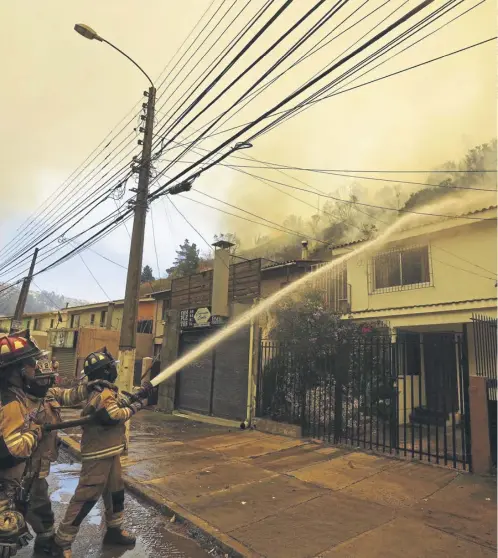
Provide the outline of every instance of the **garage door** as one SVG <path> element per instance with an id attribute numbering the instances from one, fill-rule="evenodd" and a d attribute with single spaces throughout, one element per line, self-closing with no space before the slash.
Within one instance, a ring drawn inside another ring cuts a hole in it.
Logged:
<path id="1" fill-rule="evenodd" d="M 76 352 L 74 348 L 53 348 L 52 353 L 59 363 L 59 374 L 61 385 L 72 385 L 75 383 L 76 363 Z"/>
<path id="2" fill-rule="evenodd" d="M 176 404 L 177 408 L 234 420 L 243 420 L 246 414 L 249 350 L 249 328 L 239 332 L 181 370 L 177 378 Z M 180 341 L 180 355 L 184 354 L 205 340 L 211 332 L 201 331 L 182 333 Z"/>
<path id="3" fill-rule="evenodd" d="M 178 408 L 206 414 L 210 414 L 210 403 L 211 381 L 213 362 L 213 352 L 210 351 L 181 370 L 177 377 L 177 398 L 176 405 Z M 186 353 L 207 338 L 207 333 L 203 332 L 190 332 L 181 334 L 180 343 L 180 356 Z"/>

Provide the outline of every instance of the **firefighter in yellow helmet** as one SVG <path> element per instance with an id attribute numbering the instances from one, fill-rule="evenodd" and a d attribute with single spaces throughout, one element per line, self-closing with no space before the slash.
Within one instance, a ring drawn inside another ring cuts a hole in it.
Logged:
<path id="1" fill-rule="evenodd" d="M 42 356 L 42 352 L 27 331 L 14 334 L 0 337 L 0 512 L 0 557 L 5 558 L 14 556 L 19 548 L 27 545 L 32 538 L 20 509 L 20 504 L 23 500 L 23 488 L 21 484 L 27 460 L 31 455 L 42 437 L 42 428 L 35 423 L 30 415 L 26 392 L 34 380 L 37 359 Z"/>
<path id="2" fill-rule="evenodd" d="M 50 471 L 50 463 L 56 461 L 58 454 L 58 440 L 56 431 L 46 433 L 28 462 L 26 476 L 29 480 L 30 489 L 29 500 L 27 507 L 26 520 L 36 533 L 35 546 L 35 551 L 51 552 L 51 540 L 54 534 L 54 517 L 48 492 L 47 478 Z M 71 389 L 66 389 L 55 387 L 56 374 L 53 370 L 47 358 L 38 360 L 34 378 L 25 389 L 27 396 L 27 404 L 36 423 L 41 425 L 46 424 L 53 424 L 61 422 L 61 407 L 66 407 L 74 405 L 87 399 L 88 389 L 91 389 L 91 384 L 83 384 Z"/>
<path id="3" fill-rule="evenodd" d="M 120 457 L 125 449 L 125 422 L 145 405 L 145 401 L 138 401 L 131 403 L 129 398 L 120 392 L 114 384 L 117 378 L 116 362 L 105 347 L 99 351 L 89 354 L 84 363 L 84 373 L 92 384 L 86 405 L 82 412 L 82 416 L 93 416 L 94 420 L 82 427 L 81 450 L 82 465 L 79 483 L 55 535 L 52 549 L 53 555 L 67 558 L 71 556 L 71 546 L 82 522 L 101 496 L 103 497 L 107 527 L 104 542 L 126 546 L 135 544 L 135 537 L 122 529 L 124 505 L 124 485 Z M 153 390 L 151 383 L 146 383 L 139 392 L 139 398 L 145 398 Z"/>

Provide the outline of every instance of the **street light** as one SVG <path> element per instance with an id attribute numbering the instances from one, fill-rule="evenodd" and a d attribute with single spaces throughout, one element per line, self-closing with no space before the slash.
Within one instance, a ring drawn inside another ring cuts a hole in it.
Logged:
<path id="1" fill-rule="evenodd" d="M 84 37 L 90 40 L 94 39 L 99 41 L 103 41 L 103 39 L 99 36 L 95 30 L 94 30 L 89 26 L 85 24 L 75 24 L 74 29 L 75 31 Z"/>
<path id="2" fill-rule="evenodd" d="M 76 32 L 85 38 L 91 40 L 96 40 L 107 44 L 124 56 L 138 68 L 146 77 L 150 83 L 153 88 L 154 84 L 149 76 L 139 64 L 124 52 L 113 44 L 104 38 L 99 35 L 94 29 L 89 26 L 85 24 L 75 24 L 74 29 Z"/>
<path id="3" fill-rule="evenodd" d="M 119 346 L 119 354 L 118 359 L 120 363 L 119 385 L 122 389 L 132 392 L 133 383 L 136 347 L 136 335 L 140 282 L 143 253 L 150 172 L 156 89 L 150 77 L 133 59 L 113 44 L 102 37 L 88 25 L 79 23 L 73 27 L 76 32 L 87 39 L 106 43 L 133 63 L 146 77 L 151 85 L 148 91 L 143 94 L 148 98 L 142 152 L 139 167 L 139 178 L 134 205 L 134 217 L 128 268 Z"/>

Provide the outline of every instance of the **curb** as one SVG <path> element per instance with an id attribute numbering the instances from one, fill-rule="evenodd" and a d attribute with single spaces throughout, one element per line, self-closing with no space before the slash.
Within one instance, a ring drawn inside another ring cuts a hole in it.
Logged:
<path id="1" fill-rule="evenodd" d="M 167 499 L 159 495 L 152 489 L 139 483 L 132 479 L 124 472 L 123 477 L 124 483 L 127 490 L 152 506 L 162 514 L 168 516 L 176 516 L 176 520 L 184 525 L 189 529 L 191 538 L 198 540 L 200 534 L 210 546 L 214 544 L 218 547 L 231 558 L 261 558 L 261 556 L 246 547 L 235 539 L 215 528 L 201 518 L 193 514 L 178 504 Z M 60 439 L 61 443 L 72 456 L 79 460 L 80 456 L 80 444 L 70 437 L 71 436 L 61 431 Z"/>

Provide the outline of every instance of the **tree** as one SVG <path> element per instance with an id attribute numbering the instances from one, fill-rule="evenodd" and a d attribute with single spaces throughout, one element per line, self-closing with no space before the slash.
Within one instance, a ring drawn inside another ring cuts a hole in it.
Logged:
<path id="1" fill-rule="evenodd" d="M 145 265 L 143 268 L 141 275 L 141 283 L 154 281 L 155 280 L 152 269 L 149 265 Z"/>
<path id="2" fill-rule="evenodd" d="M 190 244 L 189 240 L 185 239 L 184 243 L 180 245 L 178 250 L 176 252 L 177 255 L 173 263 L 173 266 L 167 269 L 168 277 L 175 278 L 183 277 L 195 274 L 198 270 L 200 259 L 199 255 L 200 251 L 197 247 L 195 243 Z"/>
<path id="3" fill-rule="evenodd" d="M 386 358 L 385 345 L 391 341 L 383 324 L 360 325 L 325 307 L 322 293 L 318 290 L 309 290 L 303 294 L 290 296 L 275 308 L 272 314 L 272 323 L 266 336 L 270 338 L 262 375 L 261 412 L 275 420 L 300 424 L 304 429 L 312 423 L 324 426 L 328 432 L 333 431 L 337 441 L 341 438 L 348 424 L 359 423 L 373 412 L 379 415 L 379 419 L 392 422 L 392 404 L 395 399 L 392 382 L 390 365 Z M 380 335 L 384 340 L 377 343 Z"/>

